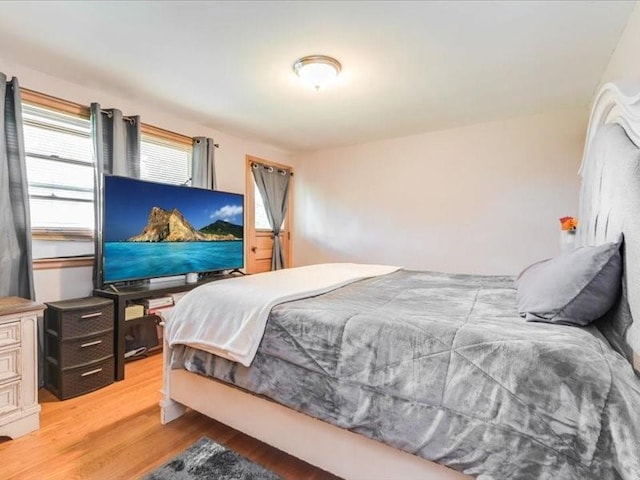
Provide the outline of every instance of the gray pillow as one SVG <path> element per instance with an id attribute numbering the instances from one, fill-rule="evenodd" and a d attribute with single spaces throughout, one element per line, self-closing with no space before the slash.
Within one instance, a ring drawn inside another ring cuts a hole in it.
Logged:
<path id="1" fill-rule="evenodd" d="M 523 271 L 516 281 L 518 310 L 520 315 L 528 321 L 532 321 L 583 326 L 603 316 L 614 304 L 619 294 L 621 286 L 622 263 L 620 252 L 621 239 L 616 243 L 607 243 L 593 247 L 580 247 L 554 258 L 533 264 Z"/>

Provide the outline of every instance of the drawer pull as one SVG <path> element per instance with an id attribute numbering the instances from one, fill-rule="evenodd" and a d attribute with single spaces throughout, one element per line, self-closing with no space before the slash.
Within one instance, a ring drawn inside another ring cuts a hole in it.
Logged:
<path id="1" fill-rule="evenodd" d="M 93 313 L 87 314 L 81 316 L 81 319 L 85 319 L 97 317 L 102 315 L 103 312 L 97 312 Z"/>
<path id="2" fill-rule="evenodd" d="M 101 344 L 102 342 L 102 340 L 97 340 L 95 341 L 94 341 L 83 344 L 80 345 L 80 348 L 84 348 Z"/>
<path id="3" fill-rule="evenodd" d="M 92 375 L 99 373 L 103 370 L 102 368 L 98 368 L 87 372 L 82 373 L 81 376 L 84 377 Z"/>

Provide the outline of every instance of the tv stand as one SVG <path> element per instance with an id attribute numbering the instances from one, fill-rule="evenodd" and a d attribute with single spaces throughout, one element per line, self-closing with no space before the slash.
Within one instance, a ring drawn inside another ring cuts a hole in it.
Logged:
<path id="1" fill-rule="evenodd" d="M 125 350 L 125 332 L 128 327 L 141 322 L 153 321 L 157 319 L 157 315 L 147 315 L 129 320 L 125 320 L 125 309 L 129 303 L 139 300 L 168 295 L 168 294 L 189 291 L 199 286 L 210 282 L 234 277 L 231 275 L 219 275 L 206 278 L 196 283 L 188 284 L 183 280 L 176 280 L 153 283 L 140 283 L 133 285 L 124 285 L 116 287 L 111 285 L 93 291 L 93 296 L 108 298 L 114 301 L 114 325 L 115 381 L 124 380 Z"/>
<path id="2" fill-rule="evenodd" d="M 235 268 L 229 272 L 229 275 L 231 275 L 235 273 L 238 273 L 243 276 L 247 274 L 246 273 L 242 271 L 238 268 Z"/>

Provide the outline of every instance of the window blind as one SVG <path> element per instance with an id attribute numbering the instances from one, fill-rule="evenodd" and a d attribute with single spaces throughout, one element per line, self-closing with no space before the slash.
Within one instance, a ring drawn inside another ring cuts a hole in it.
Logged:
<path id="1" fill-rule="evenodd" d="M 91 125 L 88 119 L 23 103 L 23 123 L 32 230 L 68 230 L 92 232 L 94 227 L 94 190 L 93 149 L 91 137 Z"/>
<path id="2" fill-rule="evenodd" d="M 191 177 L 192 158 L 193 146 L 142 133 L 141 138 L 141 161 L 140 170 L 142 179 L 164 183 L 179 185 L 187 185 Z"/>

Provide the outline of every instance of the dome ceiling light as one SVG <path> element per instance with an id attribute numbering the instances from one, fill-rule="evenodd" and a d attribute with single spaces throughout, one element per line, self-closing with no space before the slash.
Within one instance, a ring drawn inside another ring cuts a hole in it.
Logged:
<path id="1" fill-rule="evenodd" d="M 311 55 L 300 58 L 293 65 L 294 72 L 306 83 L 314 87 L 317 91 L 331 83 L 335 80 L 341 71 L 341 65 L 339 61 L 331 57 L 323 55 Z"/>

